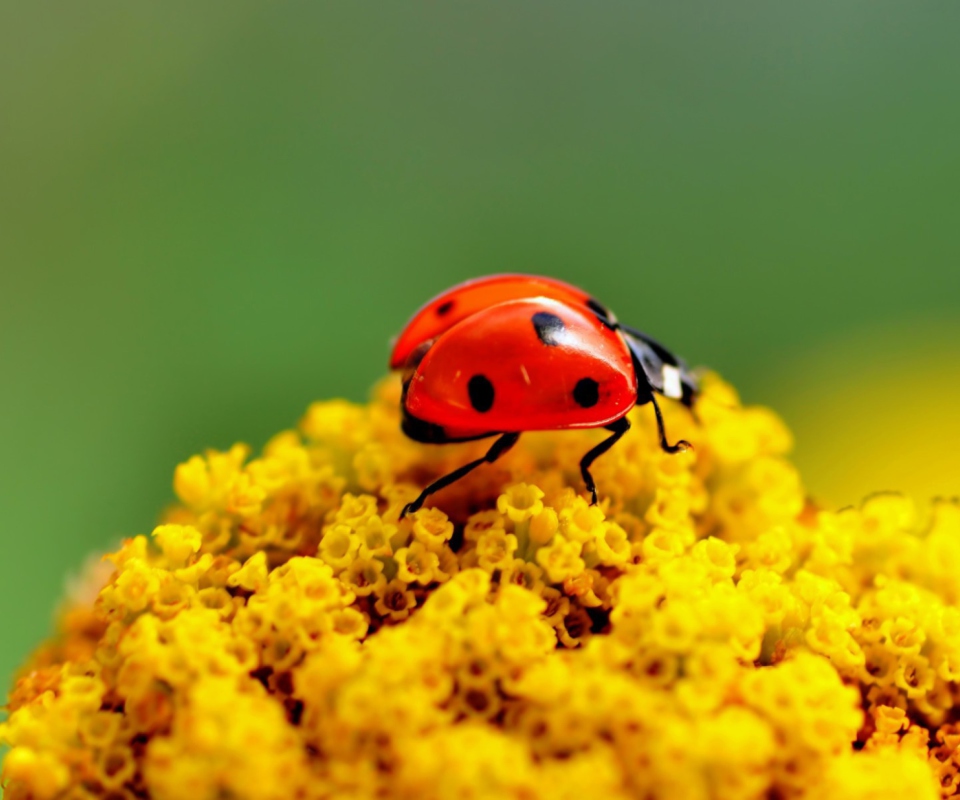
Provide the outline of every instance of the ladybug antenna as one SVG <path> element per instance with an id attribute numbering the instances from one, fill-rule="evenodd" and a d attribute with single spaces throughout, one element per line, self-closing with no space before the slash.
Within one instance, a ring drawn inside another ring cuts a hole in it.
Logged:
<path id="1" fill-rule="evenodd" d="M 685 451 L 693 448 L 689 442 L 681 439 L 672 445 L 668 443 L 666 436 L 662 413 L 655 396 L 653 392 L 650 392 L 649 396 L 655 412 L 661 448 L 666 452 L 672 454 Z"/>

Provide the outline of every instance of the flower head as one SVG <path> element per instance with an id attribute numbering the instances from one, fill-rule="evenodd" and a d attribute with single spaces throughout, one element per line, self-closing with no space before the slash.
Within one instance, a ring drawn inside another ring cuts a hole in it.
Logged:
<path id="1" fill-rule="evenodd" d="M 254 461 L 244 445 L 192 457 L 175 469 L 174 484 L 180 503 L 150 537 L 130 537 L 102 563 L 109 569 L 64 608 L 58 633 L 31 656 L 11 692 L 0 742 L 9 746 L 2 774 L 8 800 L 78 800 L 82 798 L 501 798 L 840 798 L 953 796 L 960 786 L 960 610 L 960 504 L 940 500 L 926 517 L 906 498 L 881 494 L 841 513 L 814 507 L 786 456 L 791 435 L 771 411 L 742 407 L 731 387 L 710 375 L 693 414 L 665 400 L 664 415 L 696 448 L 675 456 L 662 453 L 648 408 L 631 411 L 632 431 L 594 466 L 604 500 L 594 507 L 582 496 L 576 462 L 596 441 L 588 431 L 530 434 L 493 469 L 478 470 L 405 519 L 399 513 L 425 483 L 468 461 L 480 446 L 420 447 L 399 432 L 397 380 L 383 382 L 369 405 L 335 401 L 311 405 L 299 430 L 279 433 Z"/>

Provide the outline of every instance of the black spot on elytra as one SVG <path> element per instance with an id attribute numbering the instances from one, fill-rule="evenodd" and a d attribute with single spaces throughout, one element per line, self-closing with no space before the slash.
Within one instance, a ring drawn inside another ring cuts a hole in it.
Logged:
<path id="1" fill-rule="evenodd" d="M 577 404 L 584 408 L 590 408 L 597 404 L 599 398 L 598 385 L 597 381 L 588 377 L 579 380 L 576 385 L 573 392 L 573 397 Z"/>
<path id="2" fill-rule="evenodd" d="M 454 304 L 454 300 L 448 300 L 443 303 L 436 308 L 437 315 L 442 317 L 447 315 L 453 308 Z"/>
<path id="3" fill-rule="evenodd" d="M 468 383 L 468 390 L 471 404 L 476 411 L 483 413 L 489 411 L 493 404 L 494 400 L 494 387 L 487 377 L 481 374 L 478 374 L 471 377 Z"/>
<path id="4" fill-rule="evenodd" d="M 532 322 L 538 337 L 545 345 L 552 346 L 560 345 L 561 337 L 565 330 L 565 326 L 563 320 L 555 314 L 540 311 L 534 314 L 532 318 Z"/>

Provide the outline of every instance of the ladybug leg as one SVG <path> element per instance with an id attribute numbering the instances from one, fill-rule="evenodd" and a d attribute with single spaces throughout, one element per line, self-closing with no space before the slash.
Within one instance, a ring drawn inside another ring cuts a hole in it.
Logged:
<path id="1" fill-rule="evenodd" d="M 661 448 L 668 453 L 673 454 L 687 450 L 692 449 L 692 445 L 685 440 L 680 440 L 676 443 L 672 445 L 667 442 L 662 414 L 653 392 L 650 392 L 649 399 L 653 406 L 655 412 L 660 442 Z"/>
<path id="2" fill-rule="evenodd" d="M 588 492 L 591 494 L 591 505 L 595 505 L 598 500 L 595 482 L 589 470 L 594 460 L 611 448 L 630 428 L 630 422 L 625 416 L 605 428 L 612 431 L 612 435 L 598 444 L 584 455 L 580 462 L 580 470 Z"/>
<path id="3" fill-rule="evenodd" d="M 427 486 L 415 500 L 404 507 L 400 514 L 401 518 L 420 509 L 427 498 L 431 495 L 459 480 L 476 468 L 486 463 L 493 463 L 515 445 L 519 438 L 520 433 L 505 433 L 498 438 L 483 457 L 470 462 L 442 477 Z"/>

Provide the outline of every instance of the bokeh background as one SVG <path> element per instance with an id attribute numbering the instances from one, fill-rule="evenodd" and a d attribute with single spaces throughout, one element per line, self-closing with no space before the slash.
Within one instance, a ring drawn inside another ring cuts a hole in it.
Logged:
<path id="1" fill-rule="evenodd" d="M 960 3 L 882 0 L 550 2 L 107 3 L 94 0 L 75 4 L 0 3 L 0 679 L 5 685 L 14 666 L 47 629 L 66 574 L 120 537 L 148 531 L 171 494 L 172 467 L 195 451 L 243 439 L 259 447 L 271 433 L 294 423 L 310 400 L 337 395 L 360 400 L 385 368 L 388 340 L 417 306 L 455 281 L 497 271 L 536 271 L 576 282 L 696 363 L 711 365 L 737 384 L 745 400 L 777 407 L 797 433 L 796 457 L 811 491 L 828 504 L 846 504 L 875 489 L 960 494 L 960 46 Z"/>

